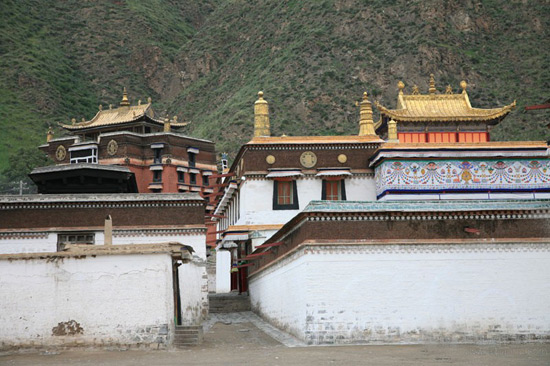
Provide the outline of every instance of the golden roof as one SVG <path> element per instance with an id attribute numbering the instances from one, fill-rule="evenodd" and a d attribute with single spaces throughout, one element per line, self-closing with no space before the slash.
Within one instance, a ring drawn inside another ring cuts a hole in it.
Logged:
<path id="1" fill-rule="evenodd" d="M 73 119 L 72 124 L 65 124 L 59 123 L 60 126 L 68 130 L 77 130 L 88 129 L 97 127 L 110 126 L 135 122 L 146 116 L 152 121 L 162 125 L 165 121 L 154 119 L 154 112 L 151 106 L 152 105 L 150 97 L 147 104 L 142 104 L 139 100 L 137 105 L 131 105 L 127 97 L 126 89 L 124 89 L 123 97 L 118 108 L 113 108 L 109 105 L 109 109 L 103 109 L 101 105 L 99 106 L 99 110 L 94 117 L 90 120 L 76 123 L 75 119 Z M 179 124 L 174 116 L 174 120 L 170 121 L 170 126 L 175 127 L 183 127 L 189 123 L 184 122 Z"/>
<path id="2" fill-rule="evenodd" d="M 363 136 L 291 136 L 269 137 L 255 137 L 247 143 L 247 145 L 258 144 L 306 144 L 335 143 L 355 143 L 378 142 L 382 142 L 384 141 L 375 135 L 367 135 Z"/>
<path id="3" fill-rule="evenodd" d="M 453 94 L 451 89 L 447 87 L 446 94 L 436 94 L 435 84 L 432 76 L 430 82 L 430 89 L 429 94 L 419 94 L 416 88 L 413 94 L 407 95 L 403 93 L 404 84 L 400 81 L 398 85 L 400 90 L 398 95 L 397 108 L 393 110 L 385 107 L 376 101 L 375 104 L 381 114 L 400 122 L 451 121 L 489 121 L 501 118 L 508 114 L 516 105 L 515 101 L 511 104 L 499 108 L 485 109 L 472 107 L 466 90 L 466 82 L 461 82 L 461 86 L 463 90 L 461 94 Z"/>

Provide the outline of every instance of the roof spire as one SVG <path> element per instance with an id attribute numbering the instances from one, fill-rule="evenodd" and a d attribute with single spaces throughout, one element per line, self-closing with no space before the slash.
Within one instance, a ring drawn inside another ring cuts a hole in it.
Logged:
<path id="1" fill-rule="evenodd" d="M 255 103 L 254 108 L 254 137 L 270 137 L 270 125 L 269 118 L 268 103 L 263 97 L 263 92 L 259 90 L 258 95 L 258 99 Z"/>
<path id="2" fill-rule="evenodd" d="M 460 86 L 463 90 L 463 93 L 466 93 L 467 83 L 465 80 L 463 80 L 460 82 Z"/>
<path id="3" fill-rule="evenodd" d="M 413 84 L 412 94 L 414 95 L 418 95 L 420 94 L 418 86 L 415 84 L 414 86 Z"/>
<path id="4" fill-rule="evenodd" d="M 130 104 L 127 93 L 126 87 L 124 87 L 123 91 L 123 95 L 122 99 L 120 103 L 120 106 L 129 106 Z"/>
<path id="5" fill-rule="evenodd" d="M 399 81 L 397 85 L 399 89 L 399 94 L 403 94 L 403 90 L 405 86 L 405 84 L 401 81 Z"/>
<path id="6" fill-rule="evenodd" d="M 436 90 L 435 85 L 434 74 L 430 74 L 429 91 L 430 94 L 435 94 Z"/>
<path id="7" fill-rule="evenodd" d="M 452 88 L 450 84 L 448 85 L 447 85 L 445 93 L 448 94 L 453 94 Z"/>
<path id="8" fill-rule="evenodd" d="M 53 139 L 54 135 L 54 132 L 52 127 L 50 125 L 49 128 L 47 132 L 47 142 L 49 142 Z"/>
<path id="9" fill-rule="evenodd" d="M 360 104 L 360 113 L 359 132 L 359 136 L 372 135 L 376 135 L 374 128 L 374 124 L 372 116 L 372 107 L 371 103 L 368 98 L 367 92 L 364 92 L 363 95 L 362 100 Z"/>

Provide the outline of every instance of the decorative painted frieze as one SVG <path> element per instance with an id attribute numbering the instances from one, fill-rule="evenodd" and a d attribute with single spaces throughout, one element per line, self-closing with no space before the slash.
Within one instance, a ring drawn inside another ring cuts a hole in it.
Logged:
<path id="1" fill-rule="evenodd" d="M 533 160 L 524 159 L 520 160 L 488 160 L 443 160 L 385 161 L 375 168 L 375 175 L 377 194 L 378 198 L 389 191 L 408 192 L 428 191 L 436 192 L 493 191 L 521 192 L 525 191 L 550 190 L 550 160 L 545 159 Z"/>

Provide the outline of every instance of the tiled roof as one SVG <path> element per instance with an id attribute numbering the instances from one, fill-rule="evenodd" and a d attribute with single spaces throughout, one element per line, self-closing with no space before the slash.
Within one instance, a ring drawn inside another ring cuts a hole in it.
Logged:
<path id="1" fill-rule="evenodd" d="M 415 94 L 407 95 L 400 92 L 398 96 L 397 108 L 393 110 L 385 107 L 376 101 L 375 104 L 381 114 L 398 121 L 418 122 L 431 121 L 491 121 L 503 117 L 509 113 L 516 105 L 515 100 L 513 103 L 503 107 L 489 109 L 473 108 L 470 103 L 467 92 L 464 91 L 459 94 Z"/>
<path id="2" fill-rule="evenodd" d="M 145 116 L 158 123 L 163 125 L 163 121 L 154 119 L 154 112 L 151 107 L 151 103 L 142 104 L 131 106 L 121 106 L 117 108 L 100 110 L 97 113 L 91 120 L 72 124 L 59 124 L 64 128 L 68 130 L 80 130 L 103 126 L 108 126 L 134 122 Z M 172 122 L 169 124 L 173 127 L 181 127 L 186 125 L 188 123 L 182 123 Z"/>

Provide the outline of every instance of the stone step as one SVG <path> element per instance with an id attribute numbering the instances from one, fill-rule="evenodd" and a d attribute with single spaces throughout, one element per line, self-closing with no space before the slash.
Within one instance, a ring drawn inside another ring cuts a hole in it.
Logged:
<path id="1" fill-rule="evenodd" d="M 175 331 L 173 345 L 176 347 L 182 347 L 193 346 L 198 344 L 202 342 L 203 333 L 203 329 L 200 325 L 198 326 L 176 326 Z"/>
<path id="2" fill-rule="evenodd" d="M 250 311 L 250 300 L 248 295 L 242 294 L 232 293 L 227 294 L 209 294 L 209 313 L 220 313 L 237 312 Z"/>

